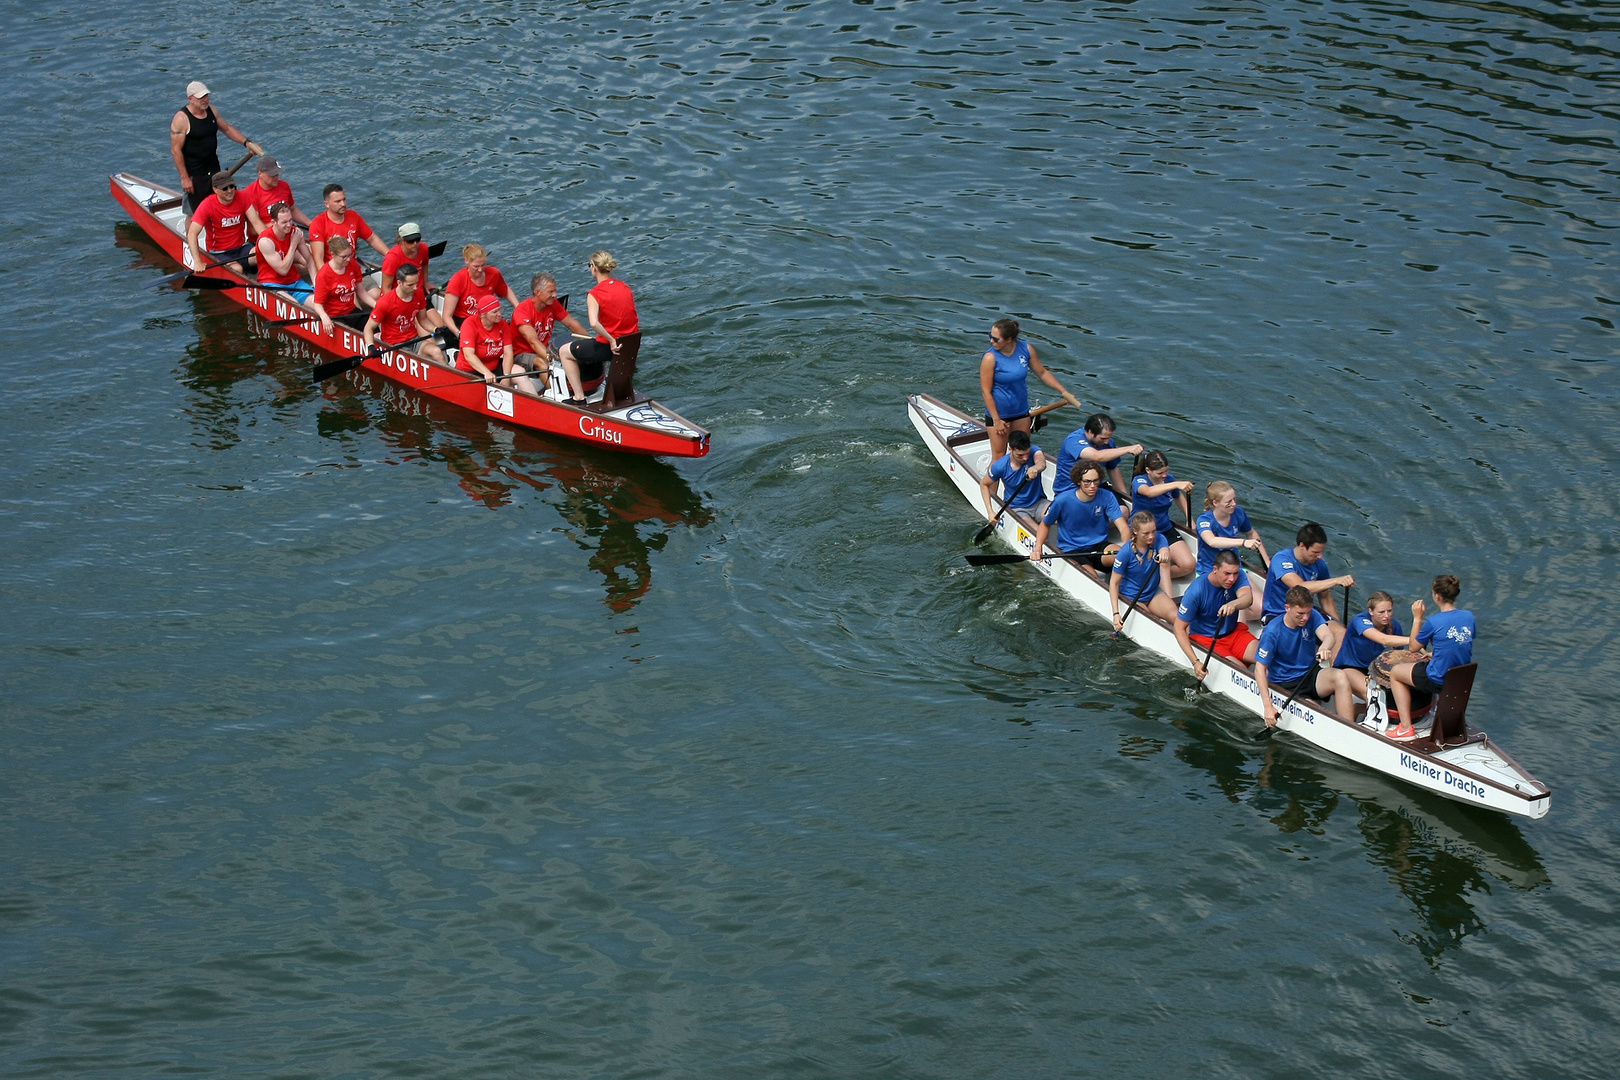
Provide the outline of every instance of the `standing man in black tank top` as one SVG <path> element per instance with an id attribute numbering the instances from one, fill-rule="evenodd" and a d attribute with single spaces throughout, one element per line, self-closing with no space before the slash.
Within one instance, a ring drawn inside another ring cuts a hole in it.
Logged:
<path id="1" fill-rule="evenodd" d="M 263 154 L 262 148 L 231 125 L 211 107 L 209 89 L 200 81 L 193 81 L 187 87 L 187 105 L 176 113 L 171 123 L 171 149 L 185 195 L 185 208 L 188 218 L 202 201 L 212 193 L 212 175 L 221 168 L 217 154 L 217 135 L 220 131 L 256 155 Z"/>

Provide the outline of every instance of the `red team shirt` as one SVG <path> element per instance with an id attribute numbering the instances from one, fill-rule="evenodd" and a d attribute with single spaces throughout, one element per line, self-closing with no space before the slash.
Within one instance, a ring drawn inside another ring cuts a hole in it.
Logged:
<path id="1" fill-rule="evenodd" d="M 598 316 L 600 325 L 616 339 L 639 331 L 639 324 L 631 290 L 627 285 L 616 279 L 606 278 L 590 290 L 590 295 L 598 300 Z M 597 340 L 606 342 L 599 334 Z"/>
<path id="2" fill-rule="evenodd" d="M 382 265 L 382 273 L 386 276 L 397 276 L 399 268 L 412 260 L 407 258 L 401 245 L 396 244 L 386 253 Z M 418 295 L 424 295 L 429 261 L 427 245 L 419 242 L 417 256 L 414 261 L 420 275 Z"/>
<path id="3" fill-rule="evenodd" d="M 290 285 L 301 281 L 300 269 L 296 263 L 289 265 L 286 274 L 276 274 L 261 251 L 259 259 L 258 279 L 261 283 L 274 286 Z M 260 236 L 258 243 L 261 247 L 266 237 L 274 248 L 278 257 L 285 258 L 293 245 L 296 233 L 296 227 L 289 231 L 284 240 L 277 237 L 273 229 L 267 228 Z"/>
<path id="4" fill-rule="evenodd" d="M 463 355 L 462 349 L 472 349 L 481 362 L 491 371 L 499 374 L 505 346 L 513 344 L 514 334 L 512 325 L 504 319 L 497 321 L 493 328 L 486 329 L 478 316 L 470 316 L 463 319 L 456 358 L 456 365 L 461 370 L 471 372 L 475 371 Z"/>
<path id="5" fill-rule="evenodd" d="M 192 219 L 204 225 L 204 249 L 211 252 L 229 251 L 245 245 L 249 242 L 247 234 L 249 227 L 246 216 L 248 201 L 239 193 L 228 207 L 220 203 L 217 194 L 209 194 L 198 206 Z"/>
<path id="6" fill-rule="evenodd" d="M 313 219 L 308 231 L 310 243 L 328 243 L 333 236 L 343 236 L 348 240 L 354 252 L 358 254 L 360 240 L 371 237 L 373 231 L 356 210 L 347 209 L 343 223 L 339 224 L 332 221 L 329 214 L 324 211 Z"/>
<path id="7" fill-rule="evenodd" d="M 456 310 L 451 314 L 459 321 L 474 316 L 476 300 L 489 294 L 503 299 L 510 289 L 502 275 L 494 266 L 485 266 L 485 283 L 481 286 L 474 282 L 468 270 L 464 268 L 453 275 L 443 290 L 447 293 L 455 293 L 459 298 Z"/>
<path id="8" fill-rule="evenodd" d="M 285 180 L 278 180 L 277 184 L 267 192 L 256 180 L 238 192 L 238 200 L 246 199 L 248 205 L 253 206 L 260 219 L 268 229 L 270 222 L 268 211 L 270 206 L 278 202 L 284 202 L 290 207 L 294 205 L 293 195 L 290 187 Z"/>
<path id="9" fill-rule="evenodd" d="M 415 314 L 420 308 L 417 301 L 422 292 L 419 288 L 411 301 L 402 301 L 395 290 L 390 290 L 380 297 L 372 310 L 371 318 L 379 322 L 381 339 L 384 344 L 392 344 L 408 340 L 418 335 Z"/>
<path id="10" fill-rule="evenodd" d="M 535 300 L 531 297 L 517 305 L 511 321 L 513 325 L 513 343 L 515 352 L 528 352 L 531 348 L 526 339 L 517 328 L 526 325 L 533 327 L 542 345 L 549 345 L 555 321 L 567 316 L 567 309 L 555 298 L 543 309 L 538 309 Z"/>
<path id="11" fill-rule="evenodd" d="M 329 262 L 317 272 L 313 299 L 332 317 L 350 314 L 356 311 L 355 295 L 363 273 L 358 261 L 351 259 L 347 271 L 340 275 Z"/>

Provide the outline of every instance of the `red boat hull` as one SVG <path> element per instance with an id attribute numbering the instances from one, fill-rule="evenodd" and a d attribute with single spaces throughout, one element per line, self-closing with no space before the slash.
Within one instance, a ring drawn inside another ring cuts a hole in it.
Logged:
<path id="1" fill-rule="evenodd" d="M 664 456 L 704 457 L 710 449 L 710 434 L 659 404 L 639 397 L 634 405 L 605 413 L 592 406 L 580 408 L 489 385 L 450 366 L 408 351 L 386 351 L 379 357 L 367 358 L 360 368 L 469 410 L 518 427 L 627 452 Z M 313 314 L 309 310 L 247 278 L 215 266 L 198 272 L 183 237 L 158 216 L 179 193 L 125 173 L 110 176 L 111 193 L 139 227 L 172 258 L 200 275 L 244 286 L 221 291 L 225 296 L 271 321 Z M 365 352 L 363 334 L 337 324 L 329 334 L 317 323 L 278 328 L 340 358 Z M 142 189 L 162 198 L 142 199 Z"/>

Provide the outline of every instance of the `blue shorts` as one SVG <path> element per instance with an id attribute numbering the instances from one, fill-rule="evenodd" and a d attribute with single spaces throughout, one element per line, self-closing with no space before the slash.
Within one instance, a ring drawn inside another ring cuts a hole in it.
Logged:
<path id="1" fill-rule="evenodd" d="M 223 251 L 206 251 L 207 258 L 222 265 L 234 262 L 246 263 L 255 250 L 253 244 L 246 244 L 239 247 Z"/>

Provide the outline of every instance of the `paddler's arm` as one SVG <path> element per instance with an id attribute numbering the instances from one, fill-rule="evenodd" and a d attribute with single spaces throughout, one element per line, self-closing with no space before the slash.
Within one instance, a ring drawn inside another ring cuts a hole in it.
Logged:
<path id="1" fill-rule="evenodd" d="M 1045 547 L 1045 543 L 1048 533 L 1049 527 L 1044 520 L 1036 528 L 1035 545 L 1030 557 L 1033 562 L 1041 563 Z"/>
<path id="2" fill-rule="evenodd" d="M 519 337 L 527 346 L 526 351 L 534 353 L 541 361 L 549 363 L 551 354 L 549 349 L 545 344 L 541 343 L 537 332 L 531 324 L 522 324 L 515 326 Z"/>
<path id="3" fill-rule="evenodd" d="M 363 335 L 368 351 L 376 347 L 375 336 L 376 332 L 380 330 L 380 324 L 375 317 L 368 317 L 363 330 Z"/>
<path id="4" fill-rule="evenodd" d="M 1420 599 L 1414 601 L 1411 608 L 1413 623 L 1408 642 L 1410 651 L 1420 651 L 1422 647 L 1418 640 L 1426 607 L 1424 601 Z"/>
<path id="5" fill-rule="evenodd" d="M 441 314 L 444 323 L 451 333 L 459 339 L 460 327 L 454 313 L 460 302 L 460 295 L 448 291 L 443 294 L 443 308 Z M 431 308 L 431 302 L 429 301 L 426 308 Z"/>
<path id="6" fill-rule="evenodd" d="M 1205 679 L 1206 673 L 1200 658 L 1194 650 L 1190 638 L 1190 624 L 1178 615 L 1174 622 L 1174 631 L 1177 641 L 1192 667 L 1196 677 L 1200 680 Z"/>
<path id="7" fill-rule="evenodd" d="M 1067 390 L 1055 376 L 1039 361 L 1035 346 L 1030 343 L 1029 348 L 1029 362 L 1030 370 L 1048 386 L 1058 392 L 1062 398 L 1077 409 L 1081 407 L 1080 400 Z"/>
<path id="8" fill-rule="evenodd" d="M 1268 679 L 1268 669 L 1264 663 L 1255 663 L 1254 674 L 1258 692 L 1263 705 L 1264 718 L 1267 727 L 1276 726 L 1278 711 L 1271 697 Z"/>
<path id="9" fill-rule="evenodd" d="M 610 349 L 614 354 L 618 354 L 620 346 L 617 339 L 602 326 L 600 321 L 599 304 L 596 298 L 588 294 L 587 298 L 588 318 L 591 328 L 609 344 Z"/>
<path id="10" fill-rule="evenodd" d="M 189 133 L 189 120 L 187 110 L 183 109 L 176 113 L 171 123 L 171 151 L 174 163 L 181 178 L 183 191 L 188 194 L 193 194 L 192 179 L 185 166 L 182 150 L 186 138 Z"/>
<path id="11" fill-rule="evenodd" d="M 987 473 L 980 481 L 981 492 L 986 510 L 987 519 L 995 517 L 995 509 L 993 503 L 994 490 L 998 480 Z"/>
<path id="12" fill-rule="evenodd" d="M 1115 564 L 1109 576 L 1109 591 L 1114 629 L 1116 633 L 1123 629 L 1123 620 L 1121 612 L 1121 598 L 1120 594 L 1123 575 L 1119 568 L 1117 558 Z"/>
<path id="13" fill-rule="evenodd" d="M 461 350 L 463 356 L 477 373 L 481 375 L 486 383 L 493 383 L 496 375 L 480 361 L 476 354 L 476 350 L 470 347 L 463 346 Z M 478 316 L 468 316 L 473 319 Z"/>
<path id="14" fill-rule="evenodd" d="M 560 321 L 573 333 L 580 337 L 590 337 L 588 329 L 570 314 L 565 314 Z"/>
<path id="15" fill-rule="evenodd" d="M 220 132 L 232 140 L 241 144 L 254 155 L 263 155 L 263 148 L 254 141 L 250 140 L 224 118 L 215 108 L 213 113 Z"/>
<path id="16" fill-rule="evenodd" d="M 192 218 L 188 226 L 187 237 L 187 244 L 193 256 L 194 268 L 200 271 L 208 265 L 204 259 L 198 241 L 199 237 L 203 230 L 203 224 Z"/>

